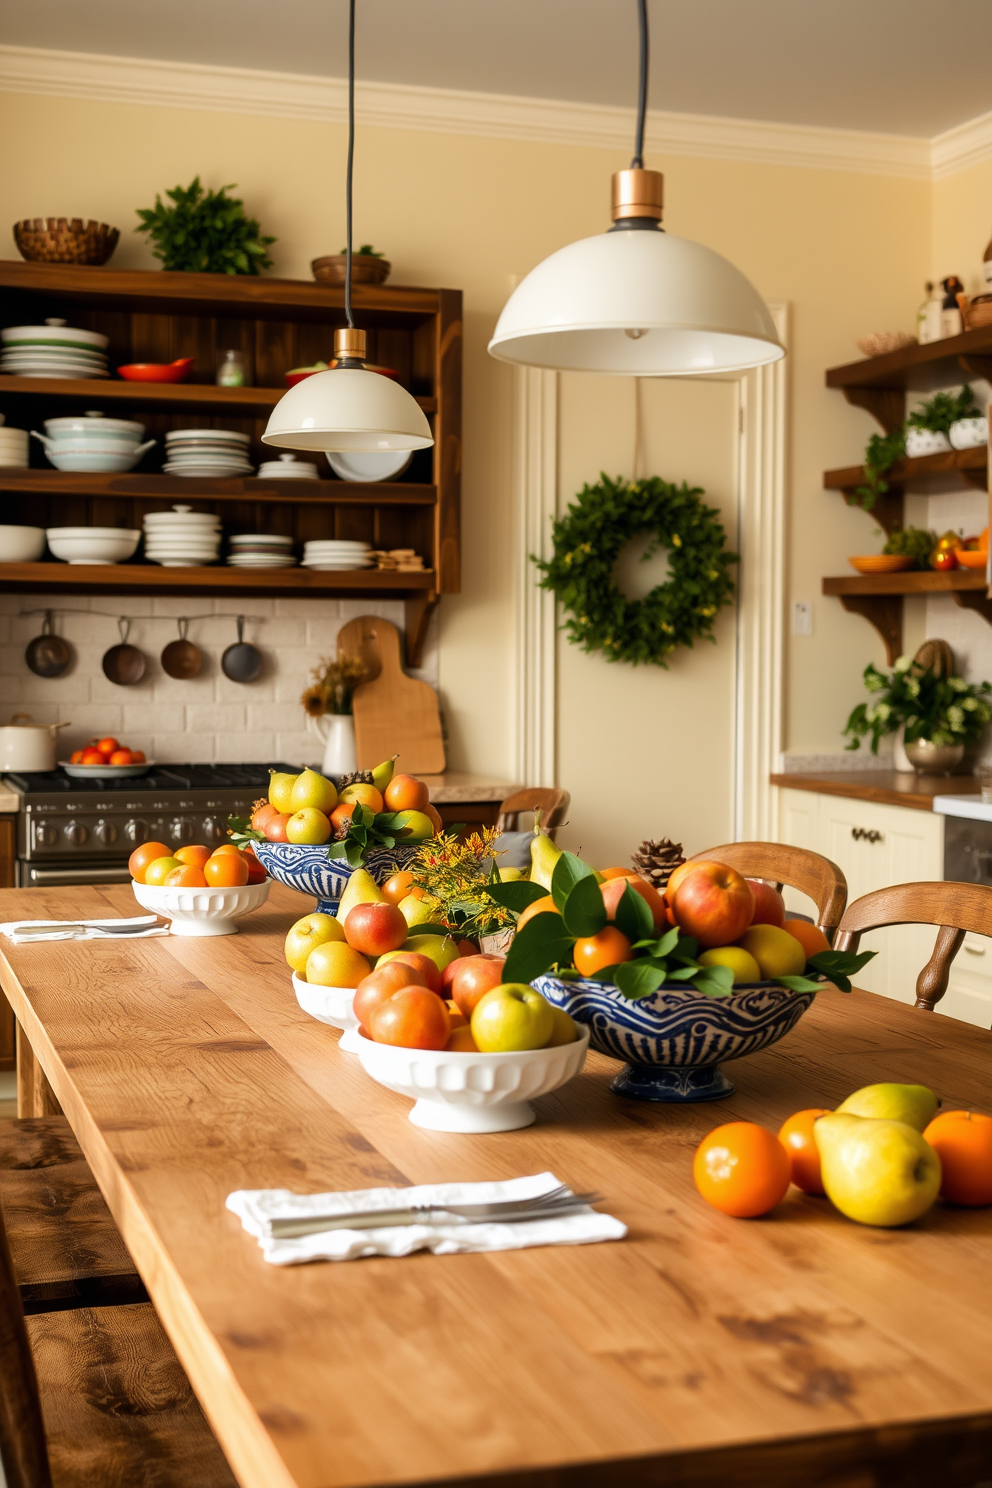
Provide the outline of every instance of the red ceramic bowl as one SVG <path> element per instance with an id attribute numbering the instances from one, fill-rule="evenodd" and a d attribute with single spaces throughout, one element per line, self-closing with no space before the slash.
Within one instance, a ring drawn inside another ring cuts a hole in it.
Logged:
<path id="1" fill-rule="evenodd" d="M 117 369 L 119 376 L 128 381 L 164 383 L 177 383 L 184 380 L 193 363 L 194 358 L 181 358 L 169 364 L 138 363 L 122 366 Z"/>
<path id="2" fill-rule="evenodd" d="M 337 365 L 336 360 L 332 360 L 326 368 L 300 368 L 287 372 L 284 379 L 287 386 L 291 387 L 320 371 L 331 370 Z M 397 370 L 368 363 L 366 369 L 380 374 L 392 379 L 396 379 L 398 375 Z"/>

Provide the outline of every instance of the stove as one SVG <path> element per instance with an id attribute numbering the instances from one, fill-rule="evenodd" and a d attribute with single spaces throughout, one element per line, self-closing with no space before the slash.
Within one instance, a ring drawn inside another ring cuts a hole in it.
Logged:
<path id="1" fill-rule="evenodd" d="M 296 774 L 300 766 L 279 764 L 204 764 L 159 766 L 136 778 L 101 780 L 72 779 L 63 771 L 7 774 L 3 781 L 19 798 L 17 861 L 17 884 L 24 887 L 82 883 L 128 882 L 127 860 L 135 847 L 148 840 L 160 841 L 174 849 L 191 842 L 217 846 L 226 839 L 226 821 L 229 814 L 248 815 L 253 802 L 267 793 L 270 770 Z"/>

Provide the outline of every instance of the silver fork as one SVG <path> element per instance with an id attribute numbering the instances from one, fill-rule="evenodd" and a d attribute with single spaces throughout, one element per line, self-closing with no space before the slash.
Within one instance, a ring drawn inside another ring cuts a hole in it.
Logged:
<path id="1" fill-rule="evenodd" d="M 424 1224 L 443 1225 L 455 1219 L 466 1223 L 497 1222 L 511 1223 L 562 1216 L 599 1201 L 598 1192 L 571 1194 L 564 1184 L 555 1189 L 526 1199 L 494 1201 L 475 1204 L 454 1204 L 442 1206 L 415 1205 L 391 1210 L 366 1210 L 343 1214 L 302 1216 L 298 1218 L 275 1218 L 269 1221 L 272 1238 L 290 1238 L 337 1229 L 360 1229 Z"/>

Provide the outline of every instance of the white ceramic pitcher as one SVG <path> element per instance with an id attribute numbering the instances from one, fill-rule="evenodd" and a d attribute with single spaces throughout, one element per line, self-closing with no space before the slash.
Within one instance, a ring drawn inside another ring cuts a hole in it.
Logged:
<path id="1" fill-rule="evenodd" d="M 330 713 L 310 719 L 315 731 L 324 743 L 324 752 L 320 771 L 325 775 L 341 775 L 358 769 L 355 736 L 353 715 Z"/>

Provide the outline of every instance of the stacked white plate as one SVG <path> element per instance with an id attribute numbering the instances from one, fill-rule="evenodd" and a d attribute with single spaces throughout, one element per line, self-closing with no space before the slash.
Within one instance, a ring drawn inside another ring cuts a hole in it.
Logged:
<path id="1" fill-rule="evenodd" d="M 319 478 L 318 468 L 315 464 L 298 460 L 293 453 L 282 453 L 277 460 L 261 462 L 256 475 L 261 479 L 304 479 L 315 480 Z"/>
<path id="2" fill-rule="evenodd" d="M 296 566 L 296 560 L 292 550 L 292 538 L 265 534 L 243 534 L 231 537 L 227 565 L 243 568 L 270 569 Z"/>
<path id="3" fill-rule="evenodd" d="M 51 319 L 41 326 L 21 326 L 4 328 L 0 333 L 3 349 L 0 355 L 0 371 L 16 376 L 61 378 L 108 378 L 106 349 L 110 338 L 100 333 L 68 327 L 63 320 Z"/>
<path id="4" fill-rule="evenodd" d="M 0 427 L 0 468 L 27 467 L 29 463 L 28 431 L 15 428 Z"/>
<path id="5" fill-rule="evenodd" d="M 250 439 L 248 435 L 233 431 L 218 429 L 184 429 L 169 431 L 165 437 L 167 459 L 163 469 L 167 474 L 201 478 L 251 475 L 254 469 L 248 458 Z"/>
<path id="6" fill-rule="evenodd" d="M 144 517 L 145 555 L 150 561 L 169 567 L 200 566 L 217 562 L 221 539 L 221 518 L 209 513 L 194 512 L 190 507 L 176 506 L 172 511 L 149 513 Z"/>
<path id="7" fill-rule="evenodd" d="M 371 546 L 368 542 L 337 540 L 314 540 L 305 543 L 302 566 L 317 570 L 351 570 L 371 567 L 375 564 L 371 556 Z"/>

